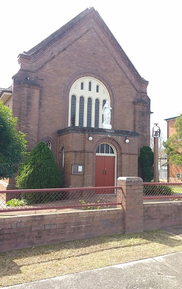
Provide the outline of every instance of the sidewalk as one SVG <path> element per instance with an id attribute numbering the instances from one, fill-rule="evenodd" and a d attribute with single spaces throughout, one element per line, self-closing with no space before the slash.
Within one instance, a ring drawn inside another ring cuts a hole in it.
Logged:
<path id="1" fill-rule="evenodd" d="M 182 287 L 182 251 L 177 253 L 131 262 L 125 263 L 88 271 L 86 271 L 68 275 L 42 280 L 29 283 L 5 287 L 0 287 L 2 289 L 67 289 L 141 289 L 178 289 Z M 180 226 L 170 227 L 163 230 L 173 235 L 175 235 L 182 239 L 182 225 Z"/>
<path id="2" fill-rule="evenodd" d="M 59 289 L 98 289 L 155 289 L 178 289 L 182 287 L 182 252 L 176 253 L 158 257 L 122 264 L 107 267 L 63 276 L 29 283 L 6 287 L 2 287 L 2 289 Z"/>

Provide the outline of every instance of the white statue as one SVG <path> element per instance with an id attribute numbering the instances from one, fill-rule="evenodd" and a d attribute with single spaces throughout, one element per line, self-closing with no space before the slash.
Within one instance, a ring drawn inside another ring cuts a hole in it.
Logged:
<path id="1" fill-rule="evenodd" d="M 104 105 L 102 113 L 103 115 L 103 120 L 102 127 L 107 129 L 111 129 L 112 127 L 110 123 L 111 119 L 111 109 L 113 109 L 109 106 L 109 102 L 107 100 L 105 104 L 106 105 Z"/>

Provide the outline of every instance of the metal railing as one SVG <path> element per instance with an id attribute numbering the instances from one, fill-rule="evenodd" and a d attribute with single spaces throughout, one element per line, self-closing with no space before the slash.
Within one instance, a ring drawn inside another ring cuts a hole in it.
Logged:
<path id="1" fill-rule="evenodd" d="M 0 212 L 21 211 L 37 210 L 54 209 L 77 208 L 83 209 L 96 209 L 113 207 L 121 204 L 122 203 L 117 201 L 117 190 L 122 188 L 117 186 L 110 187 L 88 187 L 66 188 L 40 189 L 13 190 L 0 191 Z"/>
<path id="2" fill-rule="evenodd" d="M 144 182 L 143 184 L 143 188 L 144 200 L 160 199 L 181 200 L 182 198 L 182 183 L 164 183 L 160 182 L 156 183 L 152 182 L 150 183 Z"/>

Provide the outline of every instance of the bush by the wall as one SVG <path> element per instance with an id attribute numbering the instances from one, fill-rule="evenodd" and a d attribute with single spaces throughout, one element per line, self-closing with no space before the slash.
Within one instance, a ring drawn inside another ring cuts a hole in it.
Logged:
<path id="1" fill-rule="evenodd" d="M 159 196 L 161 195 L 165 196 L 172 195 L 174 194 L 172 188 L 166 185 L 144 185 L 143 190 L 144 195 L 147 196 Z"/>
<path id="2" fill-rule="evenodd" d="M 31 152 L 24 163 L 23 163 L 21 167 L 18 175 L 16 179 L 17 183 L 17 187 L 20 189 L 33 189 L 54 188 L 61 188 L 63 184 L 63 179 L 60 171 L 54 158 L 52 151 L 48 148 L 44 142 L 40 142 Z M 47 202 L 52 201 L 56 199 L 60 199 L 62 193 L 56 192 L 51 192 L 49 193 L 28 193 L 22 194 L 22 197 L 27 200 L 28 204 L 33 203 Z"/>
<path id="3" fill-rule="evenodd" d="M 154 154 L 151 148 L 147 146 L 143 146 L 140 150 L 140 153 L 139 162 L 141 166 L 142 174 L 142 176 L 141 176 L 144 182 L 151 182 L 152 178 L 153 180 L 154 172 L 154 167 L 153 169 L 154 161 Z"/>
<path id="4" fill-rule="evenodd" d="M 27 204 L 26 200 L 22 199 L 21 200 L 19 199 L 13 198 L 15 199 L 12 199 L 6 202 L 6 206 L 9 207 L 15 207 L 22 206 L 26 206 Z"/>

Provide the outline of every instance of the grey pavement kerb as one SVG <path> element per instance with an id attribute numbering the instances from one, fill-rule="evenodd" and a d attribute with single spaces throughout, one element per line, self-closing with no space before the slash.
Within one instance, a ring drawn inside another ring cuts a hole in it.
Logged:
<path id="1" fill-rule="evenodd" d="M 63 276 L 29 283 L 6 287 L 1 288 L 3 289 L 47 289 L 95 289 L 164 289 L 177 289 L 182 288 L 182 252 L 179 252 L 163 256 L 122 264 L 102 268 Z"/>

